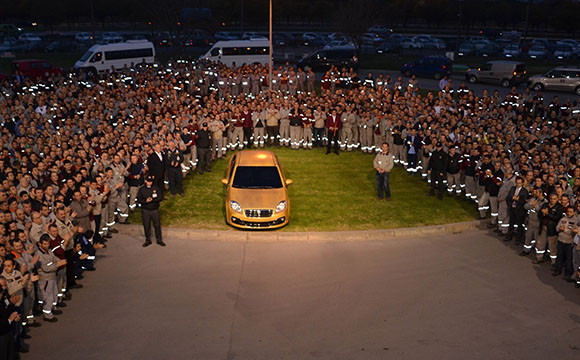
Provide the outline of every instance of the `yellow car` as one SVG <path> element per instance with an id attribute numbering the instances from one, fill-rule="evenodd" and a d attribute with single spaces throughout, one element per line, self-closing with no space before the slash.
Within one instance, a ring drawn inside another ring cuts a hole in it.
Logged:
<path id="1" fill-rule="evenodd" d="M 285 178 L 277 156 L 270 151 L 244 150 L 234 154 L 230 160 L 227 171 L 227 178 L 222 179 L 222 183 L 227 186 L 225 203 L 227 223 L 237 228 L 250 229 L 268 229 L 284 227 L 289 221 L 290 205 L 287 188 L 293 181 Z"/>

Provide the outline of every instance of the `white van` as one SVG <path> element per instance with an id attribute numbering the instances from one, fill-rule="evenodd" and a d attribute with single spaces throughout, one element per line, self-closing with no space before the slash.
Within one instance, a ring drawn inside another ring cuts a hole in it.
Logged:
<path id="1" fill-rule="evenodd" d="M 269 63 L 269 40 L 233 40 L 229 41 L 219 41 L 205 54 L 200 57 L 200 60 L 209 60 L 215 62 L 220 62 L 227 66 L 232 66 L 234 63 L 238 66 L 244 64 L 251 64 L 258 63 L 265 64 Z"/>
<path id="2" fill-rule="evenodd" d="M 119 43 L 96 45 L 92 46 L 74 65 L 74 69 L 95 73 L 113 69 L 121 69 L 126 66 L 135 65 L 141 63 L 153 63 L 155 60 L 155 49 L 151 42 L 144 40 L 130 40 L 128 41 Z"/>

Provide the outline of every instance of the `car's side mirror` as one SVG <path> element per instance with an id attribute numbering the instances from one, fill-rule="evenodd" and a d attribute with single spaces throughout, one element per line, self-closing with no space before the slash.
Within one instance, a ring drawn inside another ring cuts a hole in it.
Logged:
<path id="1" fill-rule="evenodd" d="M 287 179 L 285 180 L 286 186 L 292 185 L 290 184 L 293 184 L 293 180 L 289 179 Z"/>
<path id="2" fill-rule="evenodd" d="M 222 184 L 227 185 L 228 184 L 228 180 L 226 179 L 221 179 Z"/>

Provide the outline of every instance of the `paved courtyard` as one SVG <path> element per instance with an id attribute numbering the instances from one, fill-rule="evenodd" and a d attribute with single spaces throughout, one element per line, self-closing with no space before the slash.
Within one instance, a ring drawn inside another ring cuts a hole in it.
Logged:
<path id="1" fill-rule="evenodd" d="M 86 274 L 83 289 L 74 290 L 72 299 L 57 323 L 44 325 L 32 331 L 31 350 L 23 359 L 373 359 L 580 359 L 580 290 L 560 279 L 554 279 L 547 267 L 534 265 L 485 231 L 471 231 L 459 234 L 414 238 L 379 239 L 371 241 L 301 242 L 271 242 L 207 241 L 203 239 L 166 239 L 168 247 L 141 248 L 142 239 L 118 234 L 99 255 L 96 272 Z"/>

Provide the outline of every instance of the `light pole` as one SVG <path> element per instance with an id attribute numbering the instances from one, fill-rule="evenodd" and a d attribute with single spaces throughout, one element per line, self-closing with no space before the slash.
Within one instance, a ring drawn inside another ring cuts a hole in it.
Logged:
<path id="1" fill-rule="evenodd" d="M 273 45 L 272 21 L 272 0 L 269 0 L 269 89 L 271 92 L 272 86 L 272 71 L 273 63 L 272 59 Z"/>

